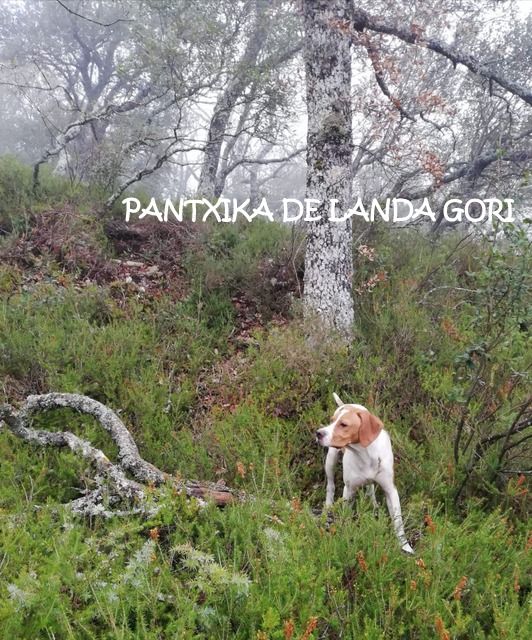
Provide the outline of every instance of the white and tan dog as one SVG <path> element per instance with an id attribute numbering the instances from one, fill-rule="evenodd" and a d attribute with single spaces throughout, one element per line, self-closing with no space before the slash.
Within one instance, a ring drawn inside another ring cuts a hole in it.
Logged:
<path id="1" fill-rule="evenodd" d="M 334 500 L 335 485 L 334 480 L 334 471 L 340 451 L 344 450 L 343 463 L 343 478 L 344 482 L 343 499 L 350 500 L 358 488 L 369 483 L 372 502 L 376 506 L 374 483 L 382 487 L 385 494 L 388 510 L 403 552 L 414 553 L 405 535 L 399 496 L 394 483 L 394 459 L 389 435 L 383 427 L 383 423 L 363 406 L 358 404 L 346 404 L 341 401 L 337 394 L 333 394 L 338 407 L 332 418 L 331 424 L 318 430 L 316 436 L 317 443 L 328 449 L 325 465 L 327 483 L 326 506 L 331 505 Z"/>

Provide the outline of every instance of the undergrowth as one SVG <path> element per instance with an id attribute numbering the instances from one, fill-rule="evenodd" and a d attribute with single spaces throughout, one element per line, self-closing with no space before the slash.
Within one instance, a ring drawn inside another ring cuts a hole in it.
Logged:
<path id="1" fill-rule="evenodd" d="M 297 308 L 302 261 L 289 230 L 267 225 L 204 228 L 179 246 L 184 285 L 176 296 L 162 275 L 147 288 L 115 271 L 111 280 L 92 278 L 70 266 L 46 242 L 39 244 L 37 265 L 6 259 L 0 271 L 0 384 L 5 401 L 15 404 L 30 394 L 57 391 L 85 393 L 117 410 L 138 441 L 142 456 L 167 471 L 186 477 L 225 482 L 246 492 L 250 500 L 221 510 L 167 492 L 160 499 L 160 512 L 151 519 L 77 520 L 61 505 L 91 486 L 91 471 L 70 453 L 31 448 L 0 430 L 0 636 L 7 638 L 391 638 L 517 638 L 530 636 L 530 580 L 527 481 L 522 473 L 530 453 L 527 442 L 501 456 L 500 445 L 471 458 L 475 445 L 488 435 L 509 429 L 526 397 L 530 359 L 529 327 L 528 239 L 515 228 L 495 243 L 451 233 L 435 242 L 415 232 L 373 229 L 364 248 L 355 247 L 356 327 L 352 343 L 345 346 L 325 335 L 311 344 Z M 371 407 L 384 421 L 394 443 L 397 479 L 407 531 L 417 551 L 414 559 L 400 554 L 383 504 L 376 519 L 362 494 L 353 508 L 337 503 L 330 518 L 316 514 L 324 498 L 323 455 L 313 442 L 314 430 L 332 414 L 332 392 Z M 65 410 L 38 417 L 37 426 L 83 433 L 112 458 L 117 452 L 95 423 Z M 170 254 L 150 245 L 149 264 L 161 267 Z M 100 247 L 106 259 L 128 256 L 107 240 Z M 19 227 L 3 241 L 5 246 L 30 235 Z M 98 245 L 103 227 L 95 225 L 91 241 Z M 463 434 L 456 457 L 456 433 L 461 423 Z"/>

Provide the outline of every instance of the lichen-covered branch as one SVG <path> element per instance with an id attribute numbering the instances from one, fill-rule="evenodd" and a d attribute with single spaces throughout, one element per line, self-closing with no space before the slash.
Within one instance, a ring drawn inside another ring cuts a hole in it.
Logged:
<path id="1" fill-rule="evenodd" d="M 27 427 L 31 417 L 36 412 L 42 412 L 60 408 L 69 408 L 94 417 L 109 434 L 118 448 L 118 463 L 122 469 L 129 472 L 140 482 L 146 483 L 161 484 L 165 479 L 165 474 L 152 465 L 141 458 L 136 444 L 128 429 L 116 414 L 110 409 L 101 403 L 89 397 L 77 394 L 61 393 L 49 393 L 49 394 L 29 396 L 23 404 L 17 416 L 22 427 Z"/>
<path id="2" fill-rule="evenodd" d="M 96 112 L 81 115 L 81 117 L 67 125 L 65 129 L 56 138 L 55 145 L 45 150 L 39 159 L 33 166 L 33 190 L 36 191 L 39 185 L 39 178 L 40 166 L 45 163 L 51 158 L 60 154 L 71 141 L 78 137 L 85 126 L 94 124 L 92 123 L 105 120 L 113 115 L 126 113 L 142 105 L 144 100 L 149 94 L 149 88 L 142 88 L 134 100 L 130 100 L 119 105 L 110 104 Z"/>
<path id="3" fill-rule="evenodd" d="M 178 490 L 197 498 L 211 499 L 220 506 L 228 504 L 240 496 L 227 487 L 212 483 L 195 481 L 181 481 L 165 473 L 142 458 L 132 435 L 116 413 L 103 404 L 87 396 L 67 393 L 50 393 L 29 396 L 17 411 L 11 405 L 0 405 L 0 424 L 4 422 L 12 433 L 26 442 L 45 447 L 67 448 L 92 464 L 96 472 L 97 488 L 72 502 L 70 506 L 75 513 L 86 515 L 116 515 L 124 512 L 109 511 L 104 505 L 112 506 L 120 502 L 128 502 L 132 508 L 127 513 L 144 512 L 143 504 L 146 498 L 146 485 L 155 486 L 168 482 Z M 91 443 L 68 431 L 53 432 L 31 428 L 31 419 L 34 414 L 60 408 L 69 408 L 93 417 L 108 433 L 119 449 L 116 463 L 111 462 L 101 450 L 94 447 Z M 130 474 L 134 479 L 129 478 L 126 473 Z"/>
<path id="4" fill-rule="evenodd" d="M 394 23 L 385 18 L 371 15 L 363 9 L 359 8 L 357 3 L 351 2 L 351 25 L 357 31 L 362 32 L 366 30 L 393 36 L 407 43 L 424 47 L 448 59 L 455 66 L 461 64 L 474 74 L 484 78 L 491 83 L 495 82 L 507 91 L 520 98 L 529 105 L 532 105 L 532 91 L 529 87 L 512 80 L 502 73 L 493 65 L 479 61 L 472 55 L 442 41 L 425 36 L 419 28 L 407 27 Z"/>

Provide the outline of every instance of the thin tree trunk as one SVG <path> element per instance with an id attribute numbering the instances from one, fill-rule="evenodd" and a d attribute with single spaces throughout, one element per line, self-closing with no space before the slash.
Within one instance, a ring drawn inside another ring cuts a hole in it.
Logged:
<path id="1" fill-rule="evenodd" d="M 352 231 L 350 219 L 344 222 L 333 222 L 328 219 L 330 201 L 335 198 L 337 217 L 345 212 L 350 204 L 351 189 L 352 137 L 352 123 L 350 93 L 351 85 L 351 65 L 348 17 L 348 0 L 304 0 L 305 35 L 305 57 L 308 122 L 307 147 L 307 198 L 317 199 L 322 203 L 315 214 L 320 220 L 308 223 L 304 286 L 304 304 L 306 316 L 314 318 L 318 315 L 327 328 L 334 328 L 345 334 L 350 332 L 354 316 L 352 293 Z"/>
<path id="2" fill-rule="evenodd" d="M 259 202 L 259 191 L 258 178 L 256 166 L 251 166 L 249 169 L 249 190 L 250 206 L 254 207 L 258 206 Z"/>
<path id="3" fill-rule="evenodd" d="M 198 189 L 198 194 L 208 198 L 214 198 L 215 196 L 217 175 L 223 141 L 230 117 L 239 96 L 242 90 L 240 80 L 232 83 L 224 92 L 217 102 L 214 114 L 211 120 L 208 133 L 208 138 L 205 148 Z"/>
<path id="4" fill-rule="evenodd" d="M 209 127 L 208 136 L 204 152 L 204 156 L 197 193 L 208 198 L 216 198 L 217 176 L 223 142 L 230 119 L 239 99 L 250 82 L 253 78 L 253 74 L 265 35 L 265 25 L 264 14 L 268 7 L 266 0 L 255 0 L 255 22 L 244 52 L 239 62 L 234 76 L 217 100 Z"/>

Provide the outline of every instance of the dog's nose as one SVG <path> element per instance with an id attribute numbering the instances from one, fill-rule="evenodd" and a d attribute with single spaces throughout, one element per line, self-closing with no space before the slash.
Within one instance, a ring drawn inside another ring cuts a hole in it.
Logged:
<path id="1" fill-rule="evenodd" d="M 324 435 L 322 431 L 321 430 L 317 430 L 315 435 L 316 435 L 317 440 L 320 440 L 323 436 Z"/>

